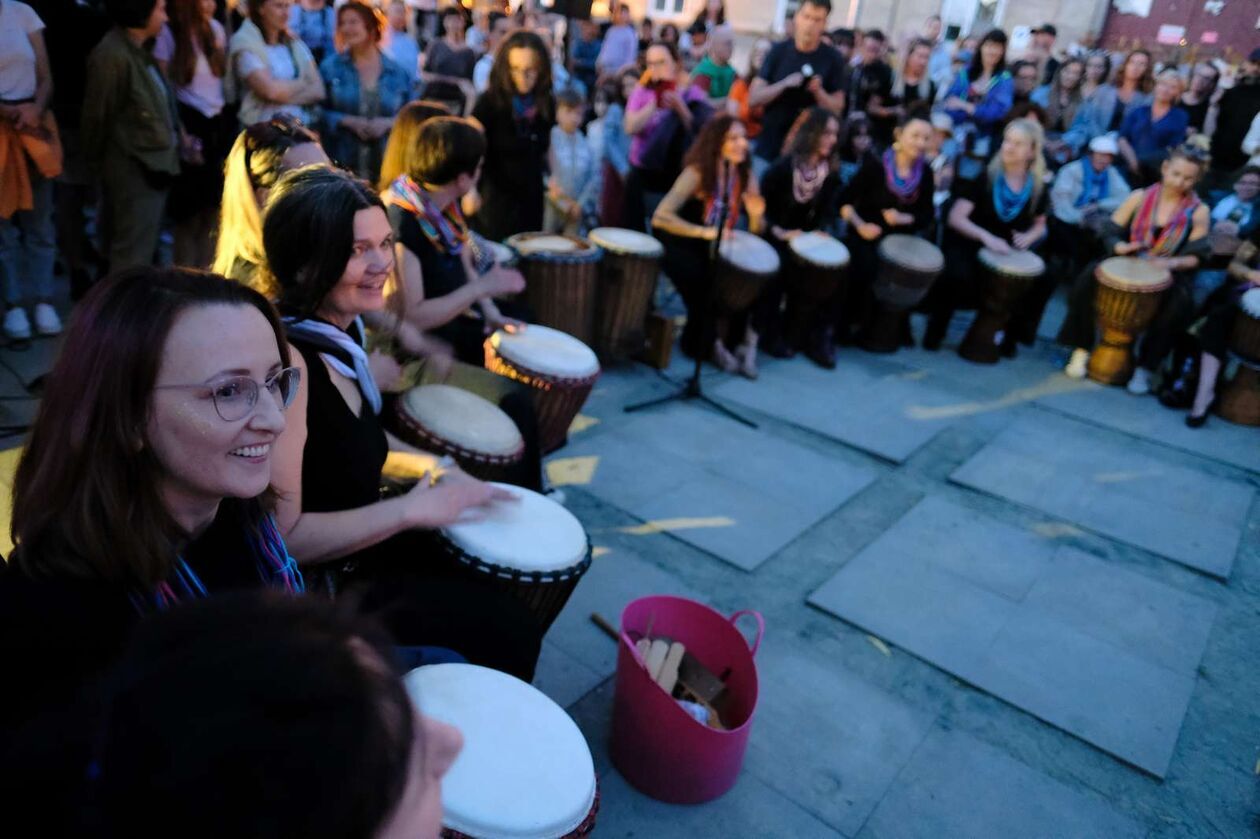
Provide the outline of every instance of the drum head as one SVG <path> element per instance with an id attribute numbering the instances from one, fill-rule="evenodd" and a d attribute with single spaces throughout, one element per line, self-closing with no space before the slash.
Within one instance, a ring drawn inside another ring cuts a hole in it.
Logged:
<path id="1" fill-rule="evenodd" d="M 479 520 L 446 527 L 442 532 L 448 540 L 467 554 L 488 563 L 524 571 L 551 572 L 567 570 L 586 558 L 588 541 L 583 525 L 565 507 L 534 491 L 504 484 L 495 484 L 517 495 L 517 501 L 499 501 L 484 509 Z"/>
<path id="2" fill-rule="evenodd" d="M 412 419 L 434 435 L 467 450 L 493 456 L 511 455 L 522 448 L 523 440 L 513 421 L 498 406 L 475 394 L 452 386 L 439 384 L 413 388 L 402 396 L 403 408 Z"/>
<path id="3" fill-rule="evenodd" d="M 720 250 L 722 259 L 739 269 L 755 274 L 769 275 L 779 271 L 780 261 L 778 255 L 772 247 L 759 237 L 744 231 L 730 231 L 723 239 Z"/>
<path id="4" fill-rule="evenodd" d="M 1099 264 L 1096 275 L 1100 283 L 1117 290 L 1144 293 L 1159 292 L 1172 284 L 1172 274 L 1165 269 L 1159 268 L 1140 258 L 1118 256 L 1109 258 Z"/>
<path id="5" fill-rule="evenodd" d="M 499 329 L 489 340 L 501 358 L 520 365 L 536 372 L 560 378 L 581 379 L 597 374 L 600 369 L 597 356 L 587 345 L 564 332 L 540 325 L 530 324 L 520 331 L 511 334 Z"/>
<path id="6" fill-rule="evenodd" d="M 1253 318 L 1260 319 L 1260 288 L 1253 288 L 1243 293 L 1241 297 L 1239 305 L 1243 311 Z"/>
<path id="7" fill-rule="evenodd" d="M 589 814 L 596 796 L 596 777 L 590 749 L 577 725 L 561 707 L 533 686 L 509 675 L 473 664 L 446 663 L 415 668 L 404 679 L 411 700 L 424 714 L 457 727 L 463 736 L 463 748 L 442 781 L 443 825 L 473 837 L 562 837 L 579 827 Z"/>
<path id="8" fill-rule="evenodd" d="M 517 234 L 507 239 L 506 244 L 528 259 L 550 259 L 565 260 L 599 254 L 586 240 L 572 236 L 536 232 Z"/>
<path id="9" fill-rule="evenodd" d="M 502 266 L 509 267 L 516 264 L 518 258 L 516 252 L 510 247 L 504 244 L 497 242 L 487 241 L 486 244 L 497 262 Z"/>
<path id="10" fill-rule="evenodd" d="M 939 273 L 944 268 L 944 256 L 940 249 L 933 244 L 921 238 L 904 234 L 888 234 L 880 241 L 878 252 L 881 259 L 920 273 Z"/>
<path id="11" fill-rule="evenodd" d="M 590 231 L 589 238 L 592 243 L 612 253 L 649 257 L 661 257 L 664 251 L 662 244 L 651 236 L 632 230 L 609 227 L 601 227 Z"/>
<path id="12" fill-rule="evenodd" d="M 796 255 L 808 263 L 825 268 L 839 268 L 848 264 L 850 259 L 849 251 L 845 245 L 826 233 L 814 231 L 802 233 L 792 240 L 789 246 Z"/>
<path id="13" fill-rule="evenodd" d="M 1045 269 L 1044 261 L 1036 254 L 1030 251 L 1022 251 L 1016 250 L 1006 254 L 1000 254 L 987 248 L 981 248 L 978 253 L 979 260 L 985 265 L 996 272 L 1008 275 L 1022 277 L 1034 277 L 1042 275 Z"/>

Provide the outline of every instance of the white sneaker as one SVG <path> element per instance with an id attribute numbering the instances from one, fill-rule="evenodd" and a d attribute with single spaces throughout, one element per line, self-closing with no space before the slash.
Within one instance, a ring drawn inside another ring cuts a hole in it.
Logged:
<path id="1" fill-rule="evenodd" d="M 26 311 L 20 307 L 12 307 L 6 312 L 3 324 L 4 335 L 11 340 L 25 340 L 31 338 L 31 328 Z"/>
<path id="2" fill-rule="evenodd" d="M 62 330 L 62 323 L 54 307 L 47 303 L 40 303 L 35 306 L 34 317 L 36 330 L 40 336 L 54 336 L 60 334 Z"/>
<path id="3" fill-rule="evenodd" d="M 1137 367 L 1127 385 L 1127 389 L 1130 394 L 1141 396 L 1149 394 L 1151 391 L 1149 373 L 1143 368 Z"/>
<path id="4" fill-rule="evenodd" d="M 1074 379 L 1084 379 L 1087 374 L 1087 366 L 1090 355 L 1089 351 L 1082 348 L 1076 348 L 1073 351 L 1069 361 L 1064 371 L 1067 376 Z"/>

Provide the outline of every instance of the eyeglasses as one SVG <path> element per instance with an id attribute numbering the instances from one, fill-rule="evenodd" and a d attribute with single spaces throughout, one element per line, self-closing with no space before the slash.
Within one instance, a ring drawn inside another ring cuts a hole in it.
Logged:
<path id="1" fill-rule="evenodd" d="M 224 421 L 233 422 L 241 420 L 250 415 L 258 401 L 260 384 L 248 376 L 237 376 L 211 384 L 161 385 L 154 389 L 200 389 L 204 395 L 213 399 L 216 411 Z M 279 410 L 284 411 L 291 403 L 297 392 L 300 381 L 300 370 L 294 367 L 281 369 L 261 384 L 274 399 Z"/>

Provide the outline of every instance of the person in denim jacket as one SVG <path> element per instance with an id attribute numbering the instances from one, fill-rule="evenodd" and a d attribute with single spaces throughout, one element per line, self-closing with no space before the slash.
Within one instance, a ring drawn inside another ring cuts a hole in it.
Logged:
<path id="1" fill-rule="evenodd" d="M 331 159 L 355 172 L 360 177 L 375 183 L 378 176 L 385 144 L 395 115 L 411 97 L 412 83 L 409 73 L 383 53 L 379 46 L 382 35 L 379 19 L 369 5 L 352 0 L 339 8 L 337 14 L 337 35 L 344 49 L 324 59 L 319 69 L 328 93 L 325 103 L 323 144 Z"/>

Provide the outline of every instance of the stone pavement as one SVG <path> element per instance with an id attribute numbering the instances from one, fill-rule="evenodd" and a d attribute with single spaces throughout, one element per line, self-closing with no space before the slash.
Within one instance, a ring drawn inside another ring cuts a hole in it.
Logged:
<path id="1" fill-rule="evenodd" d="M 1256 835 L 1260 810 L 1260 656 L 1260 431 L 1214 419 L 1197 432 L 1154 401 L 1062 377 L 1044 345 L 991 369 L 967 364 L 950 351 L 873 356 L 847 349 L 834 373 L 817 370 L 808 361 L 766 362 L 756 383 L 706 371 L 706 390 L 759 424 L 753 431 L 696 404 L 624 414 L 623 405 L 669 392 L 669 382 L 644 367 L 609 369 L 595 389 L 567 446 L 547 464 L 598 549 L 593 565 L 546 640 L 536 684 L 574 715 L 592 747 L 604 794 L 598 836 L 879 837 L 1192 837 Z M 626 602 L 648 594 L 678 594 L 707 602 L 725 614 L 748 607 L 762 611 L 768 628 L 758 659 L 761 694 L 742 775 L 733 790 L 715 802 L 688 807 L 659 803 L 635 791 L 614 769 L 607 754 L 617 647 L 588 620 L 594 610 L 616 622 Z M 19 384 L 47 370 L 56 342 L 38 341 L 27 351 L 0 350 L 0 427 L 28 422 L 33 408 Z M 679 359 L 667 374 L 681 379 L 689 368 Z"/>

